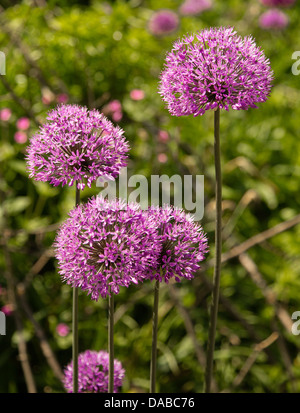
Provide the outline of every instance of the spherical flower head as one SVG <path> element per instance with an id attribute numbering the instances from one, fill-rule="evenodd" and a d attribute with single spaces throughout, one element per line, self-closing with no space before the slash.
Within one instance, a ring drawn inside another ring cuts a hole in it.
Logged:
<path id="1" fill-rule="evenodd" d="M 78 355 L 78 393 L 107 393 L 108 391 L 109 354 L 104 351 L 98 351 L 88 350 Z M 122 386 L 125 374 L 125 371 L 120 361 L 114 358 L 114 393 L 117 393 Z M 73 393 L 73 360 L 64 368 L 64 373 L 63 384 L 68 393 Z"/>
<path id="2" fill-rule="evenodd" d="M 168 158 L 166 154 L 164 153 L 159 153 L 157 156 L 158 161 L 161 163 L 166 163 L 168 160 Z"/>
<path id="3" fill-rule="evenodd" d="M 29 172 L 31 177 L 39 181 L 49 182 L 55 186 L 68 184 L 70 186 L 77 182 L 78 189 L 83 189 L 86 185 L 90 187 L 92 182 L 99 177 L 110 179 L 117 177 L 122 167 L 126 166 L 127 153 L 129 146 L 123 135 L 123 130 L 119 127 L 114 125 L 100 112 L 76 105 L 66 105 L 62 104 L 48 113 L 47 121 L 32 138 L 28 147 L 26 159 Z"/>
<path id="4" fill-rule="evenodd" d="M 23 131 L 17 131 L 16 133 L 15 131 L 14 138 L 15 142 L 16 142 L 20 144 L 22 144 L 26 142 L 27 140 L 27 134 Z"/>
<path id="5" fill-rule="evenodd" d="M 8 316 L 12 315 L 14 310 L 12 305 L 8 303 L 1 307 L 0 311 L 4 313 L 7 317 Z"/>
<path id="6" fill-rule="evenodd" d="M 42 102 L 44 105 L 48 105 L 54 101 L 55 99 L 55 95 L 49 88 L 45 87 L 43 87 L 41 91 L 42 95 L 41 98 Z"/>
<path id="7" fill-rule="evenodd" d="M 120 122 L 123 116 L 123 115 L 121 102 L 118 100 L 112 100 L 106 105 L 102 108 L 104 114 L 111 116 L 112 120 L 116 122 Z"/>
<path id="8" fill-rule="evenodd" d="M 59 336 L 64 337 L 68 335 L 70 331 L 70 330 L 69 326 L 64 323 L 59 323 L 56 327 L 56 331 Z"/>
<path id="9" fill-rule="evenodd" d="M 179 7 L 180 14 L 185 15 L 196 15 L 201 13 L 206 10 L 211 8 L 212 6 L 212 1 L 210 0 L 187 0 Z"/>
<path id="10" fill-rule="evenodd" d="M 4 121 L 8 121 L 10 118 L 12 114 L 12 111 L 8 108 L 4 108 L 0 110 L 0 120 Z"/>
<path id="11" fill-rule="evenodd" d="M 30 119 L 26 117 L 22 117 L 18 119 L 16 124 L 17 128 L 21 130 L 25 130 L 29 129 L 30 125 Z"/>
<path id="12" fill-rule="evenodd" d="M 69 99 L 69 96 L 67 94 L 63 93 L 58 95 L 57 96 L 56 98 L 58 103 L 67 103 Z"/>
<path id="13" fill-rule="evenodd" d="M 154 12 L 149 21 L 148 27 L 150 32 L 154 35 L 159 36 L 167 35 L 173 32 L 178 28 L 179 24 L 179 19 L 176 13 L 170 10 L 158 10 L 160 11 Z"/>
<path id="14" fill-rule="evenodd" d="M 289 22 L 289 18 L 288 17 L 285 13 L 280 10 L 276 9 L 271 9 L 261 15 L 259 21 L 261 28 L 266 29 L 273 29 L 278 30 L 283 29 L 287 26 Z"/>
<path id="15" fill-rule="evenodd" d="M 120 101 L 116 99 L 111 101 L 110 101 L 107 106 L 107 109 L 111 112 L 115 112 L 122 111 L 122 106 Z"/>
<path id="16" fill-rule="evenodd" d="M 271 7 L 288 7 L 294 4 L 295 2 L 295 0 L 260 0 L 260 1 L 264 6 Z"/>
<path id="17" fill-rule="evenodd" d="M 86 204 L 79 205 L 70 212 L 70 216 L 62 225 L 59 230 L 54 244 L 59 268 L 59 272 L 63 280 L 73 287 L 79 287 L 90 295 L 92 300 L 98 300 L 100 294 L 104 299 L 109 293 L 118 294 L 120 286 L 128 287 L 132 283 L 136 284 L 144 279 L 149 266 L 156 263 L 158 247 L 154 220 L 148 219 L 145 211 L 141 210 L 140 206 L 136 203 L 127 204 L 119 200 L 108 201 L 99 196 L 90 199 Z"/>
<path id="18" fill-rule="evenodd" d="M 163 143 L 167 143 L 168 142 L 170 138 L 168 132 L 163 130 L 159 130 L 158 133 L 158 140 Z"/>
<path id="19" fill-rule="evenodd" d="M 145 92 L 143 90 L 139 89 L 134 89 L 130 91 L 130 97 L 131 99 L 136 101 L 143 100 L 145 96 Z"/>
<path id="20" fill-rule="evenodd" d="M 154 217 L 154 221 L 156 222 L 160 248 L 156 267 L 154 264 L 148 273 L 148 278 L 168 282 L 173 277 L 178 283 L 182 278 L 192 279 L 195 273 L 200 267 L 200 262 L 203 261 L 208 250 L 207 238 L 203 231 L 202 227 L 194 221 L 192 215 L 186 213 L 181 209 L 166 205 L 163 207 L 153 207 L 149 208 L 148 213 L 149 217 Z"/>
<path id="21" fill-rule="evenodd" d="M 175 116 L 194 115 L 203 115 L 207 110 L 221 108 L 228 110 L 230 106 L 236 110 L 246 110 L 250 107 L 255 108 L 257 103 L 266 101 L 270 93 L 273 76 L 269 61 L 265 56 L 263 52 L 255 43 L 251 36 L 243 38 L 237 35 L 233 28 L 221 28 L 206 29 L 194 35 L 187 35 L 174 43 L 172 51 L 167 54 L 165 66 L 160 78 L 159 92 L 167 106 L 170 113 Z"/>

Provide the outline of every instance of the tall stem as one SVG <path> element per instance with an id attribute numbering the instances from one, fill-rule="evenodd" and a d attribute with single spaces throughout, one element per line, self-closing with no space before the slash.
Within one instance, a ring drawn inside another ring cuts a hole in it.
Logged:
<path id="1" fill-rule="evenodd" d="M 113 393 L 114 391 L 114 293 L 110 291 L 110 294 L 108 300 L 108 339 L 109 361 L 109 374 L 108 393 Z"/>
<path id="2" fill-rule="evenodd" d="M 157 352 L 157 341 L 158 319 L 158 314 L 159 292 L 159 281 L 157 280 L 155 284 L 154 293 L 153 319 L 152 334 L 152 351 L 151 355 L 150 376 L 150 393 L 156 393 L 156 374 Z"/>
<path id="3" fill-rule="evenodd" d="M 211 384 L 213 373 L 214 349 L 218 310 L 220 283 L 222 240 L 222 185 L 221 164 L 220 141 L 220 109 L 218 108 L 214 113 L 214 148 L 215 170 L 215 177 L 216 183 L 215 187 L 216 195 L 216 213 L 215 236 L 215 263 L 213 283 L 212 298 L 209 332 L 205 379 L 205 386 L 204 390 L 206 394 L 211 392 Z"/>
<path id="4" fill-rule="evenodd" d="M 73 286 L 73 301 L 72 318 L 73 340 L 72 354 L 73 362 L 73 393 L 78 393 L 78 288 Z M 80 191 L 77 187 L 77 180 L 76 182 L 75 206 L 80 205 Z"/>

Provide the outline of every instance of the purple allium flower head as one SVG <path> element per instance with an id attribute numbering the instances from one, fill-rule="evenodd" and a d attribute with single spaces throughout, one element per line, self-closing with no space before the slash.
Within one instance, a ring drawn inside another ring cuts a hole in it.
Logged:
<path id="1" fill-rule="evenodd" d="M 67 103 L 69 99 L 69 96 L 67 94 L 63 93 L 56 96 L 56 98 L 58 103 Z"/>
<path id="2" fill-rule="evenodd" d="M 21 130 L 27 130 L 30 126 L 30 119 L 26 117 L 22 117 L 20 118 L 19 118 L 16 124 L 17 128 Z"/>
<path id="3" fill-rule="evenodd" d="M 182 15 L 196 15 L 212 7 L 212 0 L 187 0 L 180 6 L 179 11 Z"/>
<path id="4" fill-rule="evenodd" d="M 131 99 L 136 101 L 143 100 L 145 96 L 145 92 L 141 89 L 134 89 L 130 91 L 130 97 Z"/>
<path id="5" fill-rule="evenodd" d="M 98 300 L 100 294 L 104 299 L 110 292 L 117 294 L 121 285 L 127 287 L 132 283 L 136 284 L 143 279 L 149 266 L 156 263 L 158 249 L 157 236 L 155 225 L 137 203 L 126 204 L 121 200 L 108 201 L 99 196 L 90 199 L 86 204 L 79 205 L 70 212 L 70 217 L 61 225 L 54 244 L 59 267 L 59 272 L 64 280 L 72 286 L 79 287 L 91 295 L 91 299 Z"/>
<path id="6" fill-rule="evenodd" d="M 221 28 L 206 29 L 194 35 L 187 35 L 174 43 L 172 51 L 167 54 L 165 66 L 160 77 L 159 93 L 167 104 L 170 113 L 176 116 L 191 115 L 202 115 L 209 109 L 223 108 L 227 110 L 231 107 L 236 110 L 245 110 L 250 107 L 254 108 L 256 103 L 265 101 L 269 95 L 273 78 L 273 73 L 270 67 L 270 63 L 260 48 L 256 46 L 254 40 L 251 36 L 243 38 L 237 35 L 233 28 Z"/>
<path id="7" fill-rule="evenodd" d="M 160 10 L 156 12 L 154 12 L 149 21 L 149 22 L 148 26 L 151 33 L 157 36 L 159 36 L 166 35 L 171 33 L 177 29 L 179 24 L 179 19 L 176 13 L 170 10 Z"/>
<path id="8" fill-rule="evenodd" d="M 116 99 L 111 101 L 106 105 L 104 106 L 102 110 L 104 114 L 111 116 L 112 120 L 116 122 L 122 121 L 121 120 L 123 116 L 121 102 L 118 100 Z"/>
<path id="9" fill-rule="evenodd" d="M 12 114 L 12 111 L 8 108 L 4 108 L 0 110 L 0 120 L 7 121 L 9 120 Z"/>
<path id="10" fill-rule="evenodd" d="M 27 140 L 27 135 L 24 131 L 18 130 L 20 131 L 16 131 L 14 135 L 14 139 L 17 143 L 22 144 L 26 142 Z"/>
<path id="11" fill-rule="evenodd" d="M 186 213 L 181 209 L 167 205 L 163 207 L 153 207 L 149 208 L 148 213 L 149 217 L 153 217 L 156 223 L 160 248 L 156 267 L 154 264 L 148 273 L 148 278 L 167 282 L 173 277 L 178 283 L 181 277 L 191 280 L 194 276 L 194 272 L 200 268 L 200 262 L 204 260 L 205 254 L 208 250 L 207 238 L 203 231 L 202 227 L 194 221 L 192 215 Z"/>
<path id="12" fill-rule="evenodd" d="M 59 323 L 56 327 L 56 331 L 59 336 L 63 337 L 67 336 L 70 330 L 69 326 L 64 323 Z"/>
<path id="13" fill-rule="evenodd" d="M 108 389 L 109 356 L 108 352 L 102 351 L 98 351 L 88 350 L 78 355 L 78 393 L 107 393 Z M 120 361 L 114 358 L 114 393 L 117 393 L 123 382 L 125 374 L 125 371 Z M 63 384 L 68 393 L 73 393 L 73 363 L 72 361 L 64 368 L 64 373 Z"/>
<path id="14" fill-rule="evenodd" d="M 289 21 L 288 17 L 285 13 L 280 10 L 276 9 L 271 9 L 261 15 L 259 21 L 260 26 L 264 29 L 283 29 L 288 25 Z"/>
<path id="15" fill-rule="evenodd" d="M 260 0 L 260 1 L 264 6 L 271 7 L 288 7 L 294 4 L 295 2 L 295 0 Z"/>
<path id="16" fill-rule="evenodd" d="M 83 189 L 85 184 L 91 187 L 91 183 L 99 177 L 113 178 L 117 177 L 121 168 L 125 166 L 129 146 L 123 135 L 123 130 L 119 127 L 114 125 L 102 114 L 96 110 L 89 111 L 87 108 L 76 105 L 66 105 L 62 104 L 48 113 L 47 121 L 32 138 L 27 149 L 27 162 L 30 176 L 40 181 L 48 181 L 55 186 L 67 184 L 71 186 L 78 180 L 78 188 Z"/>

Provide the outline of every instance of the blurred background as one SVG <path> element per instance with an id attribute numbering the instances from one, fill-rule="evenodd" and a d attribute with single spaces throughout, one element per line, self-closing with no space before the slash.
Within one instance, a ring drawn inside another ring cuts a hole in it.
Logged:
<path id="1" fill-rule="evenodd" d="M 290 3 L 289 7 L 270 8 L 271 1 L 248 0 L 207 1 L 177 0 L 84 1 L 32 0 L 16 1 L 0 0 L 0 49 L 6 56 L 6 75 L 0 75 L 0 243 L 0 310 L 6 314 L 6 335 L 0 336 L 0 392 L 65 392 L 61 383 L 62 371 L 71 359 L 71 322 L 72 292 L 70 287 L 61 282 L 52 248 L 57 228 L 74 204 L 74 188 L 55 187 L 28 178 L 24 158 L 29 139 L 44 121 L 48 111 L 60 103 L 74 103 L 98 109 L 123 128 L 131 146 L 128 174 L 142 174 L 149 179 L 152 174 L 205 175 L 205 212 L 201 223 L 208 235 L 211 250 L 201 270 L 192 281 L 161 286 L 158 340 L 158 392 L 202 392 L 208 329 L 208 310 L 211 296 L 212 260 L 214 253 L 214 193 L 213 114 L 208 112 L 202 117 L 171 117 L 157 92 L 159 75 L 167 52 L 178 37 L 212 26 L 234 26 L 241 36 L 252 34 L 271 62 L 275 75 L 274 87 L 269 100 L 254 110 L 221 112 L 221 145 L 222 149 L 224 248 L 218 327 L 216 341 L 216 364 L 213 389 L 220 392 L 300 392 L 300 331 L 293 325 L 292 314 L 300 309 L 300 218 L 299 163 L 300 77 L 292 73 L 292 54 L 300 49 L 299 1 L 276 2 Z M 127 370 L 122 392 L 148 392 L 151 343 L 152 297 L 153 284 L 147 283 L 121 290 L 116 298 L 115 355 Z M 107 349 L 107 301 L 102 299 L 95 303 L 81 292 L 79 320 L 79 351 Z M 83 202 L 100 191 L 95 185 L 81 193 Z"/>

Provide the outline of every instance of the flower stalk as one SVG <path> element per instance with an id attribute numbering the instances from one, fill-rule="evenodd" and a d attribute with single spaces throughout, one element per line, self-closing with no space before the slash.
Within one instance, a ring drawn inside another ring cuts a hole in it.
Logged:
<path id="1" fill-rule="evenodd" d="M 213 365 L 215 342 L 219 298 L 221 267 L 222 239 L 222 185 L 221 162 L 220 139 L 220 109 L 218 108 L 214 113 L 214 148 L 215 170 L 216 209 L 215 241 L 215 263 L 213 283 L 212 299 L 209 330 L 208 345 L 205 379 L 205 393 L 211 393 L 211 384 L 213 373 Z"/>
<path id="2" fill-rule="evenodd" d="M 108 389 L 108 393 L 113 393 L 114 391 L 114 294 L 111 290 L 108 299 L 108 341 L 109 363 L 109 370 Z"/>
<path id="3" fill-rule="evenodd" d="M 73 335 L 73 345 L 72 349 L 73 367 L 73 393 L 78 393 L 78 288 L 73 286 L 73 306 L 72 313 Z M 75 207 L 80 204 L 80 190 L 77 186 L 77 182 L 76 181 L 75 198 Z"/>
<path id="4" fill-rule="evenodd" d="M 208 250 L 207 238 L 201 226 L 195 222 L 192 216 L 181 209 L 170 205 L 162 207 L 152 207 L 148 209 L 148 219 L 155 224 L 157 235 L 157 244 L 159 248 L 156 254 L 156 259 L 152 261 L 148 271 L 145 274 L 147 279 L 155 280 L 152 325 L 152 340 L 150 370 L 150 393 L 156 393 L 157 350 L 158 330 L 159 284 L 163 282 L 167 283 L 172 279 L 177 282 L 186 279 L 190 280 L 194 277 L 194 273 L 200 268 L 200 262 L 205 259 L 205 255 Z"/>
<path id="5" fill-rule="evenodd" d="M 159 284 L 160 284 L 159 280 L 156 280 L 154 290 L 154 297 L 153 314 L 152 337 L 152 351 L 151 355 L 150 374 L 150 393 L 156 393 L 156 375 L 157 353 L 157 343 L 158 321 L 158 314 L 159 292 Z"/>
<path id="6" fill-rule="evenodd" d="M 213 364 L 220 284 L 221 253 L 222 243 L 221 235 L 222 229 L 222 188 L 219 126 L 221 109 L 246 110 L 250 108 L 257 108 L 257 104 L 267 101 L 273 86 L 274 74 L 271 68 L 269 59 L 265 56 L 263 50 L 257 46 L 252 36 L 247 36 L 243 38 L 237 34 L 233 27 L 212 27 L 193 34 L 188 34 L 174 43 L 173 48 L 167 55 L 164 68 L 160 77 L 159 93 L 166 104 L 171 115 L 176 116 L 184 116 L 188 115 L 201 116 L 207 111 L 214 110 L 214 147 L 216 182 L 216 200 L 215 263 L 208 343 L 208 351 L 206 364 L 204 389 L 206 393 L 210 393 L 213 370 Z"/>

